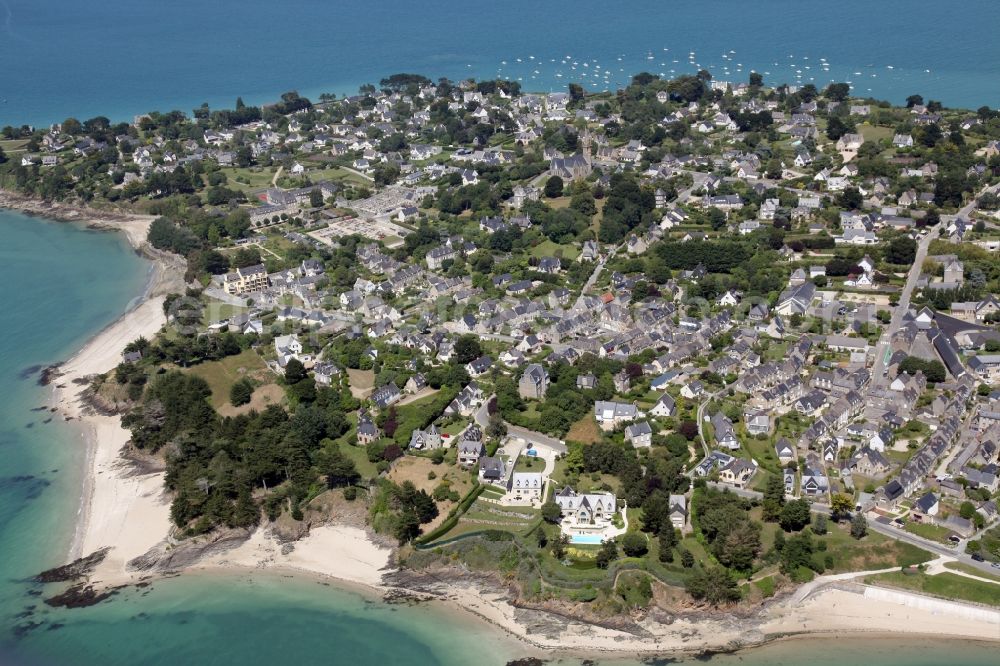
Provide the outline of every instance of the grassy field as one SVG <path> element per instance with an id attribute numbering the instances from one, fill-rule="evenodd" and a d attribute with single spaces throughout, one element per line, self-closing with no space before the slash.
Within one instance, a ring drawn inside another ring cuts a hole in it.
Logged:
<path id="1" fill-rule="evenodd" d="M 833 557 L 834 565 L 825 573 L 841 573 L 851 571 L 860 571 L 897 566 L 908 566 L 926 562 L 933 558 L 931 554 L 913 545 L 894 540 L 872 531 L 863 539 L 857 540 L 850 536 L 848 523 L 838 526 L 830 522 L 828 534 L 823 538 L 827 543 L 827 553 Z"/>
<path id="2" fill-rule="evenodd" d="M 581 442 L 587 444 L 599 441 L 603 438 L 603 434 L 592 414 L 589 413 L 573 424 L 567 433 L 566 440 Z"/>
<path id="3" fill-rule="evenodd" d="M 220 168 L 220 172 L 227 176 L 227 186 L 233 189 L 238 189 L 243 191 L 248 194 L 252 191 L 264 189 L 270 186 L 277 168 Z"/>
<path id="4" fill-rule="evenodd" d="M 203 378 L 208 384 L 212 391 L 211 402 L 216 409 L 229 404 L 229 396 L 231 387 L 237 380 L 248 376 L 258 381 L 266 381 L 271 379 L 270 374 L 264 362 L 257 353 L 252 350 L 246 350 L 240 354 L 217 361 L 203 363 L 189 369 L 188 372 Z"/>
<path id="5" fill-rule="evenodd" d="M 349 380 L 349 384 L 352 395 L 357 398 L 366 398 L 372 391 L 374 384 L 375 376 L 373 371 L 367 370 L 352 369 L 348 368 L 347 371 Z"/>
<path id="6" fill-rule="evenodd" d="M 366 479 L 375 477 L 378 473 L 375 464 L 369 461 L 365 447 L 352 445 L 342 438 L 333 444 L 348 458 L 354 461 L 356 469 L 361 476 Z"/>
<path id="7" fill-rule="evenodd" d="M 928 523 L 921 523 L 910 521 L 905 524 L 905 531 L 909 532 L 918 536 L 945 544 L 949 543 L 948 538 L 953 532 L 943 527 Z"/>
<path id="8" fill-rule="evenodd" d="M 498 530 L 521 534 L 531 527 L 539 514 L 537 510 L 524 507 L 514 507 L 502 506 L 478 498 L 459 520 L 456 526 L 443 537 L 447 539 L 467 533 L 488 530 Z"/>
<path id="9" fill-rule="evenodd" d="M 22 139 L 14 139 L 12 140 L 0 140 L 0 149 L 9 154 L 16 152 L 22 152 L 29 141 Z"/>
<path id="10" fill-rule="evenodd" d="M 950 573 L 944 573 L 931 576 L 921 572 L 908 573 L 898 572 L 892 572 L 865 577 L 865 583 L 910 590 L 938 597 L 973 602 L 1000 608 L 1000 585 L 974 580 Z"/>
<path id="11" fill-rule="evenodd" d="M 531 255 L 536 257 L 551 256 L 559 257 L 565 261 L 571 261 L 576 259 L 580 253 L 580 249 L 573 245 L 569 244 L 555 244 L 551 239 L 547 239 L 531 249 Z"/>
<path id="12" fill-rule="evenodd" d="M 877 141 L 884 139 L 890 139 L 893 137 L 894 133 L 893 129 L 888 127 L 876 126 L 865 124 L 857 125 L 857 130 L 864 138 L 866 142 Z"/>

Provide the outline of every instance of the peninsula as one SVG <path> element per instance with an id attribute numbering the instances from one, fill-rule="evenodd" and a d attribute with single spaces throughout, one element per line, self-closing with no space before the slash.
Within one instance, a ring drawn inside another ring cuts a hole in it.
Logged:
<path id="1" fill-rule="evenodd" d="M 68 572 L 75 582 L 50 602 L 99 601 L 109 591 L 182 571 L 290 570 L 364 586 L 388 597 L 454 603 L 522 639 L 537 653 L 676 654 L 735 649 L 797 634 L 904 633 L 1000 640 L 1000 511 L 997 507 L 1000 428 L 1000 111 L 949 109 L 913 94 L 904 107 L 854 96 L 849 84 L 770 86 L 755 72 L 744 82 L 718 81 L 703 71 L 669 80 L 642 72 L 616 93 L 590 93 L 578 84 L 548 95 L 528 93 L 512 80 L 454 82 L 398 73 L 349 97 L 284 95 L 273 105 L 149 113 L 117 125 L 105 117 L 0 130 L 0 205 L 122 230 L 157 265 L 144 300 L 69 361 L 47 371 L 62 417 L 79 423 L 90 445 L 89 473 Z"/>

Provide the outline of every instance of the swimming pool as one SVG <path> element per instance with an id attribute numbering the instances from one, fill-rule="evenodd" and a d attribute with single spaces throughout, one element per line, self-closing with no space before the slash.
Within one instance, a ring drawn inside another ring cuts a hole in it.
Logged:
<path id="1" fill-rule="evenodd" d="M 580 544 L 599 545 L 603 542 L 603 537 L 599 535 L 573 535 L 570 540 L 570 543 L 575 544 Z"/>

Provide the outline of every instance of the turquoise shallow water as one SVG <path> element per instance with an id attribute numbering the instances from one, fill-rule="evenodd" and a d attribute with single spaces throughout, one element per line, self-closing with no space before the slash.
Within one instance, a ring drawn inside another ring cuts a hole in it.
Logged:
<path id="1" fill-rule="evenodd" d="M 108 0 L 69 3 L 64 0 L 0 0 L 0 125 L 60 121 L 69 115 L 85 118 L 100 114 L 122 121 L 147 110 L 191 109 L 203 102 L 231 107 L 237 95 L 254 102 L 274 101 L 280 93 L 293 88 L 307 94 L 356 92 L 358 85 L 401 71 L 456 78 L 502 76 L 521 80 L 527 90 L 564 90 L 570 80 L 595 89 L 619 85 L 636 71 L 694 72 L 689 56 L 724 79 L 745 81 L 751 68 L 764 73 L 767 83 L 853 81 L 857 92 L 900 102 L 914 92 L 956 106 L 1000 105 L 1000 4 L 994 0 L 965 0 L 954 4 L 931 0 L 843 0 L 834 4 L 821 0 L 630 0 L 626 3 L 597 0 L 529 0 L 315 1 Z"/>
<path id="2" fill-rule="evenodd" d="M 66 358 L 90 336 L 112 320 L 140 291 L 148 267 L 118 235 L 86 231 L 74 225 L 51 223 L 0 210 L 0 308 L 3 334 L 0 338 L 0 484 L 0 665 L 233 665 L 249 666 L 280 663 L 323 663 L 377 666 L 386 664 L 499 666 L 524 652 L 500 632 L 446 609 L 389 605 L 309 579 L 270 575 L 187 576 L 155 583 L 151 588 L 129 591 L 94 607 L 67 611 L 49 609 L 40 602 L 41 588 L 26 581 L 33 574 L 64 561 L 79 503 L 84 448 L 72 428 L 55 422 L 45 423 L 48 413 L 31 410 L 43 404 L 47 389 L 38 386 L 32 367 Z M 858 662 L 878 666 L 996 665 L 997 647 L 954 641 L 799 640 L 712 659 L 711 663 L 839 666 Z M 632 666 L 634 661 L 609 659 L 600 663 Z"/>

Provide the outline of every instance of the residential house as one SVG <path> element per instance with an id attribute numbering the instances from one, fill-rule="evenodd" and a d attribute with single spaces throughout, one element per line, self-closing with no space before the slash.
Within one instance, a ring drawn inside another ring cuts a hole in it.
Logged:
<path id="1" fill-rule="evenodd" d="M 520 397 L 527 399 L 543 399 L 547 391 L 549 382 L 549 377 L 545 368 L 539 364 L 535 363 L 527 366 L 519 381 L 518 390 Z"/>

